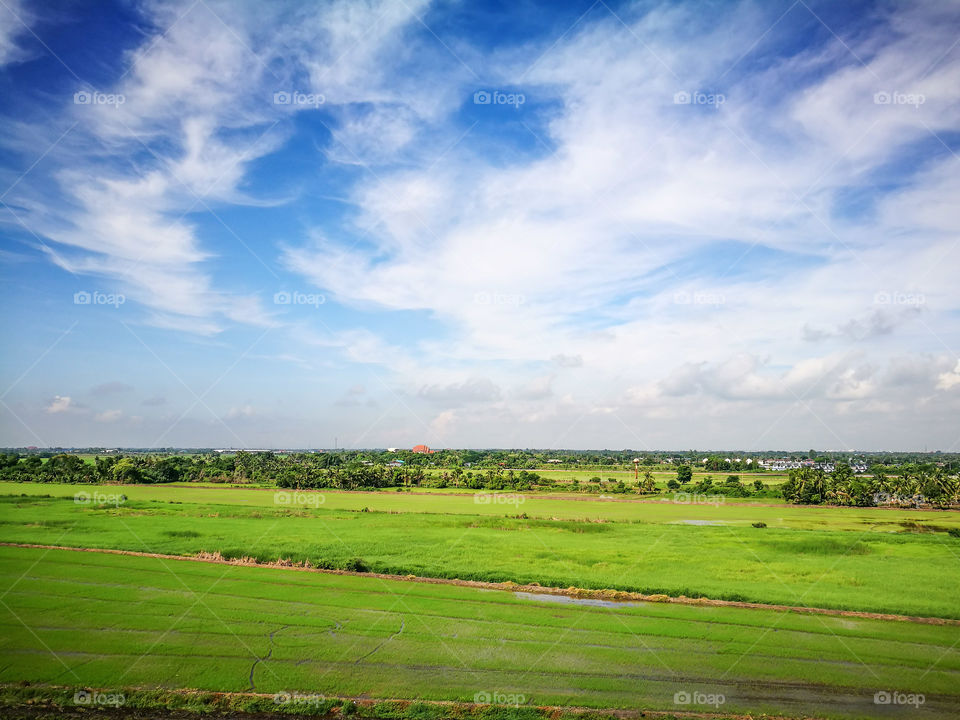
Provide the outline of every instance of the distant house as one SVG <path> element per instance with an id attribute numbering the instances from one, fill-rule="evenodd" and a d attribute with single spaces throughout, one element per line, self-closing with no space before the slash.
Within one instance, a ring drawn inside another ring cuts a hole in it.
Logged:
<path id="1" fill-rule="evenodd" d="M 412 448 L 412 452 L 422 454 L 433 454 L 435 451 L 431 449 L 428 446 L 420 444 L 422 445 L 417 445 Z"/>
<path id="2" fill-rule="evenodd" d="M 404 463 L 403 461 L 398 460 L 394 460 L 387 463 L 387 467 L 403 467 Z"/>
<path id="3" fill-rule="evenodd" d="M 552 464 L 557 464 L 562 463 L 562 459 L 550 459 L 545 462 Z"/>
<path id="4" fill-rule="evenodd" d="M 801 468 L 801 462 L 787 459 L 763 459 L 758 462 L 759 466 L 775 471 L 783 471 Z"/>

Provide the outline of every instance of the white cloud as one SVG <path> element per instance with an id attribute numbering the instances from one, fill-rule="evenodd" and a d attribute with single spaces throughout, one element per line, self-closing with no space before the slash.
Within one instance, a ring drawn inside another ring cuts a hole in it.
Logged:
<path id="1" fill-rule="evenodd" d="M 49 414 L 58 414 L 67 412 L 76 407 L 73 403 L 72 398 L 68 396 L 61 396 L 57 395 L 53 399 L 46 407 L 45 412 Z"/>
<path id="2" fill-rule="evenodd" d="M 7 0 L 0 8 L 0 67 L 26 59 L 29 55 L 20 43 L 21 38 L 28 34 L 28 27 L 34 20 L 34 16 L 21 0 Z"/>
<path id="3" fill-rule="evenodd" d="M 106 423 L 114 423 L 121 419 L 124 415 L 123 411 L 118 409 L 112 409 L 110 410 L 106 410 L 95 415 L 94 418 L 97 422 Z"/>
<path id="4" fill-rule="evenodd" d="M 583 359 L 578 355 L 574 355 L 556 354 L 550 360 L 559 367 L 564 368 L 575 368 L 582 367 L 583 363 Z"/>
<path id="5" fill-rule="evenodd" d="M 545 400 L 553 395 L 553 386 L 554 378 L 551 374 L 534 378 L 524 384 L 517 392 L 517 397 L 522 400 L 537 401 Z"/>
<path id="6" fill-rule="evenodd" d="M 473 378 L 462 382 L 446 385 L 427 385 L 419 388 L 418 396 L 430 402 L 448 405 L 459 406 L 472 403 L 490 401 L 499 399 L 501 394 L 500 389 L 488 378 Z"/>
<path id="7" fill-rule="evenodd" d="M 448 437 L 451 432 L 455 429 L 458 421 L 458 414 L 452 410 L 445 410 L 440 413 L 430 421 L 428 429 L 430 435 L 442 439 Z"/>
<path id="8" fill-rule="evenodd" d="M 226 415 L 226 419 L 234 420 L 237 419 L 249 419 L 254 417 L 257 413 L 255 409 L 252 405 L 248 404 L 238 407 L 231 408 Z"/>
<path id="9" fill-rule="evenodd" d="M 937 387 L 943 390 L 948 390 L 960 385 L 960 360 L 958 360 L 956 365 L 953 370 L 941 374 L 938 378 Z"/>

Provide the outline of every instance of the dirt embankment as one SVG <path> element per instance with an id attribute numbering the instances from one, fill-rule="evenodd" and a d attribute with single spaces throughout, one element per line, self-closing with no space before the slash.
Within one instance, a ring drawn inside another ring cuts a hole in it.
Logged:
<path id="1" fill-rule="evenodd" d="M 28 686 L 0 685 L 0 718 L 20 720 L 46 720 L 50 718 L 135 718 L 139 720 L 195 720 L 198 716 L 244 720 L 276 720 L 304 715 L 325 720 L 470 720 L 509 720 L 514 717 L 530 720 L 636 720 L 655 717 L 659 720 L 757 720 L 758 716 L 728 712 L 604 709 L 575 706 L 532 705 L 510 706 L 454 701 L 309 695 L 323 700 L 322 707 L 301 707 L 295 704 L 276 704 L 278 698 L 289 693 L 220 692 L 185 689 L 149 689 L 127 688 L 128 693 L 135 696 L 136 706 L 92 707 L 69 702 L 74 687 L 44 685 Z M 818 720 L 806 714 L 786 715 L 764 715 L 762 720 Z M 193 700 L 194 708 L 182 707 L 182 702 Z"/>

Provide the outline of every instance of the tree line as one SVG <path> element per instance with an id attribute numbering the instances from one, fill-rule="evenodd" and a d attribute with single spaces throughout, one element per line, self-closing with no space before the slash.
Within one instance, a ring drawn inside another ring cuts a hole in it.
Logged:
<path id="1" fill-rule="evenodd" d="M 235 454 L 216 454 L 197 456 L 122 455 L 98 456 L 88 463 L 78 455 L 62 453 L 45 459 L 35 454 L 21 458 L 15 454 L 0 454 L 0 480 L 18 481 L 102 484 L 106 483 L 139 484 L 184 482 L 263 483 L 294 489 L 323 488 L 349 489 L 399 487 L 458 487 L 494 490 L 527 490 L 552 486 L 556 483 L 533 472 L 496 467 L 473 471 L 456 466 L 430 475 L 423 465 L 393 465 L 360 460 L 355 456 L 326 453 L 279 454 L 268 452 L 249 453 L 241 451 Z"/>
<path id="2" fill-rule="evenodd" d="M 344 465 L 354 461 L 385 465 L 398 459 L 406 465 L 436 468 L 462 467 L 466 469 L 502 467 L 529 470 L 548 468 L 568 470 L 593 470 L 632 469 L 635 458 L 643 468 L 664 468 L 687 464 L 711 472 L 731 472 L 756 471 L 758 459 L 773 458 L 797 461 L 808 460 L 834 464 L 838 463 L 876 465 L 892 468 L 905 464 L 925 464 L 936 458 L 951 474 L 960 471 L 960 453 L 878 453 L 810 451 L 804 452 L 774 450 L 758 451 L 660 451 L 631 450 L 461 449 L 449 448 L 430 453 L 415 453 L 408 449 L 399 449 L 393 452 L 383 449 L 344 450 L 320 452 L 263 452 L 259 451 L 217 452 L 212 449 L 190 450 L 172 448 L 113 451 L 109 453 L 102 448 L 53 450 L 20 448 L 16 452 L 21 458 L 35 456 L 46 459 L 56 456 L 76 454 L 141 457 L 209 458 L 218 456 L 223 458 L 256 456 L 258 464 L 272 464 L 271 458 L 291 458 L 298 462 L 304 462 L 303 457 L 331 456 Z"/>
<path id="3" fill-rule="evenodd" d="M 358 453 L 304 453 L 238 452 L 234 454 L 216 453 L 201 455 L 120 455 L 98 456 L 89 461 L 75 454 L 61 453 L 45 458 L 35 454 L 0 453 L 0 480 L 100 484 L 139 484 L 185 482 L 204 482 L 274 484 L 281 488 L 305 489 L 318 488 L 350 489 L 400 487 L 453 487 L 474 489 L 527 491 L 558 486 L 557 481 L 533 471 L 508 469 L 499 464 L 469 468 L 459 465 L 427 471 L 425 463 L 403 463 L 363 460 Z M 905 463 L 896 467 L 874 464 L 868 474 L 855 474 L 848 464 L 839 462 L 831 473 L 812 466 L 792 470 L 778 492 L 789 502 L 799 504 L 829 504 L 866 507 L 889 504 L 946 507 L 960 503 L 960 480 L 948 465 L 929 463 Z M 669 481 L 666 489 L 718 494 L 734 497 L 776 494 L 756 476 L 746 485 L 737 474 L 715 483 L 709 475 L 694 484 L 690 465 L 678 465 L 676 478 Z M 598 475 L 583 483 L 574 480 L 568 488 L 575 491 L 656 493 L 658 488 L 648 468 L 635 486 L 621 481 L 602 482 Z"/>
<path id="4" fill-rule="evenodd" d="M 822 470 L 807 467 L 791 470 L 781 489 L 784 498 L 795 504 L 829 504 L 864 507 L 887 505 L 931 505 L 937 507 L 946 507 L 960 503 L 960 479 L 945 468 L 932 463 L 920 464 L 910 463 L 899 466 L 893 475 L 885 466 L 872 466 L 869 475 L 855 475 L 849 465 L 841 463 L 829 474 Z"/>

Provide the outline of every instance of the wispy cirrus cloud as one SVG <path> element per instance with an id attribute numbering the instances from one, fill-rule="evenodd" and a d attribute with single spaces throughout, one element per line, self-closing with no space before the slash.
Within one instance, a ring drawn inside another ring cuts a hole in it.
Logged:
<path id="1" fill-rule="evenodd" d="M 82 100 L 65 95 L 53 100 L 64 111 L 65 121 L 45 128 L 50 146 L 46 160 L 56 166 L 52 174 L 61 195 L 51 203 L 49 183 L 25 181 L 14 196 L 21 222 L 40 239 L 51 261 L 75 275 L 98 277 L 116 284 L 128 298 L 148 311 L 141 319 L 156 326 L 205 334 L 217 333 L 235 323 L 267 326 L 275 322 L 259 297 L 213 280 L 217 254 L 206 247 L 194 218 L 199 214 L 213 215 L 226 205 L 261 206 L 272 201 L 244 191 L 252 163 L 276 151 L 289 138 L 291 113 L 305 108 L 275 103 L 273 94 L 319 83 L 328 93 L 323 102 L 346 117 L 341 128 L 355 139 L 384 135 L 376 122 L 357 123 L 351 120 L 354 103 L 391 100 L 380 91 L 390 86 L 373 72 L 386 45 L 395 50 L 404 25 L 413 19 L 412 11 L 376 2 L 362 9 L 342 1 L 308 11 L 294 4 L 280 4 L 265 8 L 224 3 L 150 2 L 140 6 L 147 32 L 141 44 L 126 54 L 112 81 L 97 87 L 72 70 Z M 270 249 L 249 247 L 237 236 L 237 246 L 269 270 Z M 20 126 L 21 147 L 36 145 L 37 139 Z M 289 22 L 283 35 L 263 31 Z"/>

